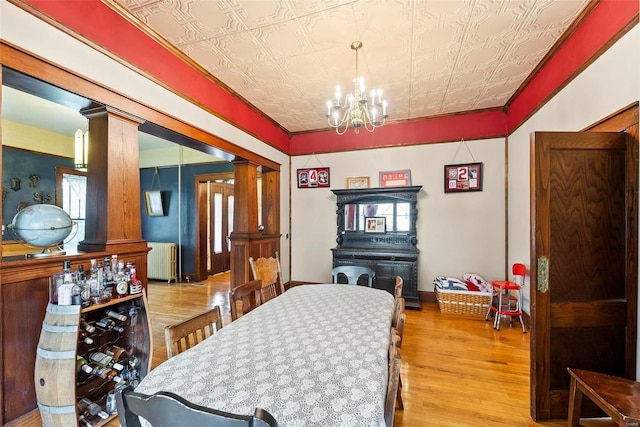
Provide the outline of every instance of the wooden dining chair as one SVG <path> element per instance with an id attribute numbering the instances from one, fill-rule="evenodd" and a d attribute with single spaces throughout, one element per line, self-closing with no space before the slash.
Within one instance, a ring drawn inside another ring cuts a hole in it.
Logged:
<path id="1" fill-rule="evenodd" d="M 244 315 L 246 314 L 261 304 L 261 292 L 262 284 L 261 280 L 253 280 L 237 287 L 229 291 L 229 300 L 231 312 L 231 320 L 237 320 L 240 314 Z M 241 313 L 239 313 L 237 305 L 240 301 L 242 305 Z"/>
<path id="2" fill-rule="evenodd" d="M 262 280 L 261 299 L 262 304 L 280 295 L 284 292 L 284 287 L 282 279 L 281 270 L 278 251 L 275 252 L 275 257 L 260 257 L 255 259 L 252 257 L 249 258 L 249 262 L 254 280 Z"/>
<path id="3" fill-rule="evenodd" d="M 194 346 L 210 336 L 223 327 L 221 313 L 219 306 L 215 306 L 210 310 L 204 312 L 182 321 L 165 327 L 165 340 L 168 359 Z"/>
<path id="4" fill-rule="evenodd" d="M 395 410 L 399 388 L 401 359 L 399 349 L 396 344 L 397 340 L 397 333 L 392 330 L 391 341 L 389 348 L 389 368 L 388 375 L 387 392 L 385 401 L 384 416 L 386 427 L 393 427 Z"/>
<path id="5" fill-rule="evenodd" d="M 396 299 L 400 298 L 402 297 L 403 285 L 403 278 L 400 276 L 396 276 L 395 285 L 394 295 Z"/>
<path id="6" fill-rule="evenodd" d="M 274 417 L 265 410 L 257 408 L 253 415 L 239 415 L 213 409 L 194 404 L 173 393 L 163 391 L 150 395 L 134 392 L 132 386 L 127 386 L 116 392 L 116 406 L 121 427 L 141 427 L 139 416 L 143 417 L 154 427 L 197 426 L 237 427 L 245 426 L 250 427 L 277 427 L 277 423 Z"/>

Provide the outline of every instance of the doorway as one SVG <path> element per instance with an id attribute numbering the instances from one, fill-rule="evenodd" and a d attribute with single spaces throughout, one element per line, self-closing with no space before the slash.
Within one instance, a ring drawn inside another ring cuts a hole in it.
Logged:
<path id="1" fill-rule="evenodd" d="M 569 367 L 635 379 L 638 270 L 638 108 L 636 104 L 581 132 L 535 132 L 532 137 L 531 225 L 532 229 L 531 266 L 531 415 L 536 421 L 568 417 Z M 585 417 L 600 415 L 594 407 L 586 407 Z"/>
<path id="2" fill-rule="evenodd" d="M 230 235 L 233 230 L 234 200 L 234 191 L 233 184 L 227 183 L 209 182 L 209 187 L 207 209 L 207 214 L 208 218 L 207 225 L 207 274 L 211 275 L 229 271 L 230 269 L 230 254 L 231 248 Z"/>

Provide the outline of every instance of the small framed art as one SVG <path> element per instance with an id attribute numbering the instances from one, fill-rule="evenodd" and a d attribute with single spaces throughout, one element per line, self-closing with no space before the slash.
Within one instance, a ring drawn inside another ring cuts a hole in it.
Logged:
<path id="1" fill-rule="evenodd" d="M 386 217 L 365 217 L 365 232 L 370 233 L 386 233 Z"/>
<path id="2" fill-rule="evenodd" d="M 482 191 L 482 163 L 469 163 L 465 164 L 444 165 L 444 189 L 445 193 L 461 192 L 478 191 Z"/>
<path id="3" fill-rule="evenodd" d="M 145 196 L 147 215 L 150 216 L 164 216 L 164 212 L 162 200 L 162 195 L 161 191 L 144 191 Z"/>
<path id="4" fill-rule="evenodd" d="M 317 168 L 297 169 L 297 174 L 298 188 L 315 188 L 330 187 L 330 176 L 328 167 L 323 167 L 321 168 Z"/>
<path id="5" fill-rule="evenodd" d="M 397 171 L 384 171 L 379 173 L 379 183 L 380 187 L 384 188 L 393 187 L 402 187 L 411 186 L 411 170 L 399 170 Z"/>
<path id="6" fill-rule="evenodd" d="M 370 180 L 368 176 L 365 177 L 363 176 L 359 177 L 347 177 L 346 180 L 346 189 L 350 189 L 369 188 L 369 184 Z"/>

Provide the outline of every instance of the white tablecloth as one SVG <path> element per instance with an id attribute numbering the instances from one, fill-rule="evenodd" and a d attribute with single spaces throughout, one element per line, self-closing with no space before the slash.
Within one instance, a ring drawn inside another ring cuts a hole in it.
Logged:
<path id="1" fill-rule="evenodd" d="M 388 351 L 390 324 L 394 305 L 393 296 L 385 291 L 360 286 L 327 284 L 297 286 L 224 327 L 199 345 L 168 360 L 149 373 L 135 391 L 148 394 L 163 390 L 173 392 L 196 404 L 238 414 L 253 414 L 255 408 L 260 407 L 271 413 L 281 427 L 316 426 L 384 426 L 384 409 L 388 372 Z"/>

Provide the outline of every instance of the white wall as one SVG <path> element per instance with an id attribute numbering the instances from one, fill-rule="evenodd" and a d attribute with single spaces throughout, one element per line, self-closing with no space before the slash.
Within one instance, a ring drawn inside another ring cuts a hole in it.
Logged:
<path id="1" fill-rule="evenodd" d="M 289 210 L 289 157 L 281 152 L 221 120 L 206 111 L 176 95 L 61 31 L 56 29 L 4 0 L 0 0 L 0 38 L 97 82 L 166 113 L 265 157 L 281 165 L 281 232 L 283 236 L 281 243 L 281 257 L 284 280 L 289 280 L 288 273 L 289 245 L 285 236 L 289 234 L 289 218 L 286 214 Z"/>
<path id="2" fill-rule="evenodd" d="M 329 167 L 331 189 L 344 189 L 347 176 L 370 176 L 371 187 L 378 187 L 378 175 L 380 171 L 411 169 L 412 184 L 424 187 L 418 195 L 417 247 L 420 251 L 418 273 L 420 291 L 433 291 L 433 278 L 438 275 L 460 276 L 467 272 L 476 272 L 488 280 L 504 278 L 505 262 L 505 226 L 504 139 L 491 139 L 463 142 L 377 149 L 340 153 L 292 157 L 292 198 L 292 279 L 319 282 L 331 282 L 332 248 L 336 247 L 336 198 L 330 189 L 297 188 L 295 172 L 298 168 Z M 466 193 L 444 193 L 444 164 L 468 163 L 473 161 L 483 162 L 483 191 Z M 348 132 L 343 138 L 351 137 Z"/>
<path id="3" fill-rule="evenodd" d="M 577 131 L 607 116 L 640 99 L 640 57 L 638 53 L 640 44 L 640 28 L 636 26 L 537 112 L 508 138 L 509 162 L 508 172 L 509 184 L 509 244 L 508 263 L 522 262 L 529 266 L 530 262 L 530 203 L 529 198 L 530 134 L 535 131 Z M 525 311 L 529 311 L 530 303 L 529 283 L 528 279 L 524 305 Z M 640 350 L 638 350 L 637 375 L 640 379 Z"/>

